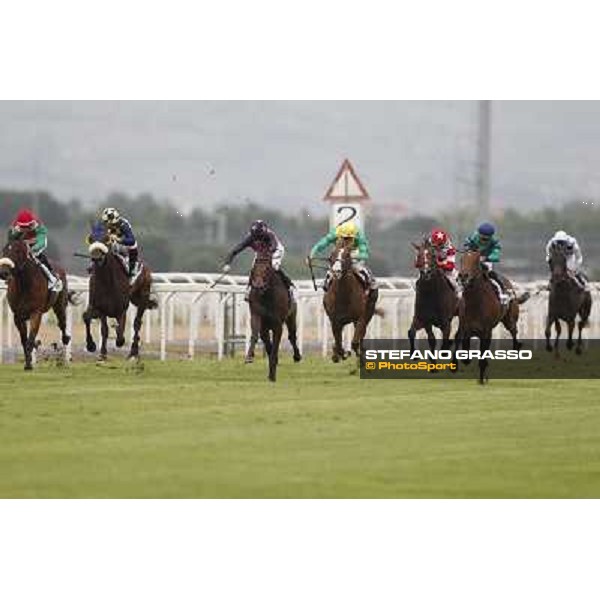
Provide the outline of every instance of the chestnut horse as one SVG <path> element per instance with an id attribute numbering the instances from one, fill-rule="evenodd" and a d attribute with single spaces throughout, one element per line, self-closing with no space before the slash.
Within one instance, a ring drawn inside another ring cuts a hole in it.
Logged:
<path id="1" fill-rule="evenodd" d="M 25 370 L 32 370 L 32 353 L 36 345 L 36 340 L 43 314 L 52 309 L 56 316 L 63 346 L 67 346 L 71 338 L 66 329 L 66 313 L 68 302 L 74 303 L 72 295 L 68 290 L 65 270 L 59 267 L 53 268 L 62 281 L 62 292 L 51 292 L 48 288 L 48 279 L 32 254 L 27 243 L 22 240 L 9 242 L 4 248 L 0 260 L 0 278 L 7 280 L 7 299 L 13 313 L 15 324 L 19 332 L 25 360 Z"/>
<path id="2" fill-rule="evenodd" d="M 344 350 L 342 336 L 343 328 L 351 322 L 354 326 L 354 332 L 351 347 L 359 359 L 360 342 L 364 339 L 368 325 L 375 313 L 383 315 L 383 310 L 374 310 L 378 297 L 378 290 L 366 290 L 358 274 L 354 271 L 352 258 L 353 240 L 341 239 L 337 244 L 330 257 L 331 271 L 331 280 L 323 299 L 323 304 L 330 321 L 334 340 L 332 356 L 333 363 L 346 359 L 351 353 Z"/>
<path id="3" fill-rule="evenodd" d="M 83 315 L 86 331 L 86 347 L 89 352 L 95 352 L 97 347 L 92 336 L 90 327 L 92 319 L 99 318 L 101 325 L 101 344 L 99 360 L 105 360 L 107 356 L 108 318 L 113 318 L 117 320 L 116 339 L 117 348 L 126 344 L 124 335 L 127 311 L 130 302 L 137 307 L 134 323 L 134 333 L 128 358 L 137 358 L 139 354 L 140 331 L 144 312 L 149 309 L 157 308 L 158 304 L 151 296 L 152 273 L 145 264 L 140 263 L 141 270 L 131 285 L 126 267 L 113 249 L 113 243 L 103 223 L 93 225 L 89 240 L 88 252 L 92 261 L 92 268 L 89 283 L 89 297 L 88 306 Z"/>
<path id="4" fill-rule="evenodd" d="M 296 319 L 297 307 L 296 302 L 291 302 L 288 291 L 278 272 L 273 268 L 271 252 L 266 250 L 258 253 L 255 259 L 250 276 L 250 287 L 249 302 L 251 325 L 251 331 L 250 344 L 245 359 L 245 363 L 252 363 L 255 355 L 255 346 L 260 336 L 269 359 L 269 368 L 268 379 L 275 383 L 278 362 L 279 348 L 285 321 L 288 331 L 288 338 L 293 349 L 293 360 L 298 363 L 302 358 L 297 345 L 297 334 Z"/>
<path id="5" fill-rule="evenodd" d="M 478 337 L 480 341 L 480 348 L 482 352 L 490 348 L 492 336 L 492 330 L 501 322 L 511 334 L 513 342 L 513 349 L 520 349 L 521 345 L 517 338 L 518 330 L 519 306 L 530 297 L 527 291 L 519 297 L 515 297 L 512 286 L 508 280 L 503 279 L 506 288 L 511 296 L 507 306 L 503 307 L 499 299 L 494 286 L 487 271 L 481 264 L 481 254 L 477 251 L 469 250 L 461 253 L 459 276 L 463 289 L 463 294 L 459 306 L 459 326 L 455 339 L 456 350 L 462 345 L 465 350 L 469 350 L 471 337 Z M 487 380 L 488 359 L 479 359 L 479 383 L 484 384 Z M 464 364 L 471 362 L 465 359 Z"/>

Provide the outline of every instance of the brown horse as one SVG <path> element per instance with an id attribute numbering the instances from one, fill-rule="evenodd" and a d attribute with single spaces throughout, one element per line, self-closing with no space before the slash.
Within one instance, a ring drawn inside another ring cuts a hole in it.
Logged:
<path id="1" fill-rule="evenodd" d="M 360 350 L 360 342 L 364 339 L 368 325 L 376 311 L 375 306 L 378 296 L 378 290 L 366 290 L 358 274 L 353 270 L 352 249 L 353 240 L 342 239 L 337 244 L 330 257 L 331 273 L 331 281 L 323 299 L 323 304 L 330 321 L 334 340 L 332 356 L 333 362 L 339 362 L 340 359 L 344 360 L 351 354 L 343 349 L 342 334 L 343 328 L 351 322 L 354 326 L 354 333 L 351 346 L 358 359 Z M 384 311 L 378 310 L 378 314 L 382 315 Z"/>
<path id="2" fill-rule="evenodd" d="M 545 333 L 547 351 L 551 352 L 553 348 L 550 341 L 552 324 L 554 324 L 556 335 L 554 345 L 555 355 L 559 355 L 558 347 L 561 330 L 560 320 L 566 321 L 568 328 L 568 339 L 566 345 L 567 349 L 571 351 L 574 346 L 573 333 L 577 316 L 579 316 L 578 327 L 578 338 L 576 348 L 576 354 L 582 354 L 582 329 L 587 325 L 592 305 L 591 293 L 583 288 L 575 282 L 567 269 L 567 264 L 565 251 L 555 245 L 550 251 L 550 268 L 551 272 L 550 287 Z"/>
<path id="3" fill-rule="evenodd" d="M 42 269 L 33 256 L 27 243 L 21 240 L 9 242 L 4 248 L 0 260 L 0 278 L 7 280 L 8 286 L 7 298 L 14 317 L 14 322 L 19 332 L 25 359 L 25 370 L 32 370 L 32 353 L 36 345 L 36 340 L 43 314 L 52 309 L 56 316 L 63 346 L 67 346 L 71 339 L 66 330 L 66 310 L 69 302 L 73 303 L 72 295 L 68 290 L 65 270 L 59 267 L 53 269 L 62 281 L 62 292 L 51 292 L 48 288 L 48 281 Z M 29 320 L 29 332 L 26 324 Z"/>
<path id="4" fill-rule="evenodd" d="M 451 347 L 450 337 L 452 318 L 458 314 L 458 295 L 442 269 L 438 267 L 434 254 L 434 250 L 429 243 L 425 242 L 421 244 L 413 244 L 416 251 L 415 267 L 421 272 L 416 284 L 416 290 L 414 314 L 408 334 L 411 352 L 414 352 L 414 342 L 416 334 L 419 330 L 424 328 L 427 334 L 430 350 L 436 350 L 436 339 L 433 331 L 433 327 L 440 329 L 443 337 L 441 349 L 445 350 Z"/>
<path id="5" fill-rule="evenodd" d="M 130 301 L 137 309 L 134 324 L 134 331 L 129 358 L 137 358 L 139 354 L 140 331 L 144 312 L 149 309 L 157 308 L 158 304 L 151 296 L 152 275 L 150 269 L 142 263 L 140 272 L 131 285 L 125 266 L 112 249 L 112 242 L 104 226 L 100 223 L 94 225 L 90 235 L 89 254 L 92 261 L 92 270 L 89 282 L 89 296 L 88 307 L 83 315 L 86 331 L 86 347 L 89 352 L 95 352 L 97 347 L 93 339 L 90 327 L 92 319 L 99 318 L 101 325 L 101 345 L 99 359 L 104 361 L 107 356 L 108 318 L 113 318 L 117 320 L 116 339 L 116 347 L 122 347 L 126 341 L 124 335 L 127 311 Z"/>
<path id="6" fill-rule="evenodd" d="M 255 355 L 255 346 L 260 336 L 269 359 L 269 370 L 268 379 L 275 383 L 280 342 L 282 335 L 284 321 L 288 330 L 288 337 L 293 349 L 293 358 L 296 363 L 302 358 L 297 345 L 296 317 L 297 307 L 296 302 L 291 302 L 288 291 L 278 272 L 272 267 L 272 257 L 270 251 L 264 251 L 257 254 L 250 276 L 250 285 L 249 304 L 251 320 L 251 331 L 250 344 L 245 359 L 245 363 L 252 363 Z"/>
<path id="7" fill-rule="evenodd" d="M 459 305 L 459 326 L 455 339 L 456 350 L 461 346 L 466 350 L 470 350 L 470 337 L 478 337 L 480 341 L 480 351 L 485 351 L 490 348 L 492 336 L 492 330 L 501 322 L 511 334 L 513 342 L 513 349 L 520 349 L 521 345 L 517 338 L 518 331 L 519 305 L 526 301 L 530 295 L 526 292 L 516 299 L 512 286 L 508 280 L 503 279 L 505 287 L 512 294 L 507 307 L 503 307 L 487 272 L 481 264 L 481 254 L 477 251 L 470 250 L 461 253 L 461 258 L 459 276 L 463 289 L 463 295 Z M 479 383 L 484 384 L 488 378 L 487 373 L 488 359 L 479 359 Z M 465 359 L 464 364 L 471 362 Z"/>

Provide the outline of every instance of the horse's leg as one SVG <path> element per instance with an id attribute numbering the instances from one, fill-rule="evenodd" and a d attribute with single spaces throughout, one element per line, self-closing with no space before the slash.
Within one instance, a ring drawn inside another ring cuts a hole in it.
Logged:
<path id="1" fill-rule="evenodd" d="M 41 323 L 43 313 L 39 311 L 32 314 L 30 318 L 29 329 L 29 333 L 27 337 L 27 349 L 28 347 L 30 365 L 29 368 L 31 368 L 32 353 L 36 346 L 36 341 L 39 330 Z"/>
<path id="2" fill-rule="evenodd" d="M 410 344 L 410 349 L 411 355 L 414 351 L 415 347 L 414 341 L 415 341 L 416 334 L 422 327 L 420 320 L 415 316 L 412 321 L 410 327 L 408 331 L 408 337 Z"/>
<path id="3" fill-rule="evenodd" d="M 471 340 L 471 336 L 468 334 L 463 334 L 462 336 L 461 345 L 464 350 L 468 352 L 470 350 Z M 463 364 L 468 365 L 470 364 L 471 360 L 470 358 L 466 358 L 462 360 Z"/>
<path id="4" fill-rule="evenodd" d="M 441 349 L 446 350 L 450 348 L 451 344 L 450 336 L 451 332 L 451 319 L 445 323 L 441 329 L 442 333 L 442 340 Z"/>
<path id="5" fill-rule="evenodd" d="M 568 333 L 568 338 L 566 344 L 566 346 L 568 350 L 572 350 L 574 346 L 573 338 L 573 334 L 575 325 L 575 319 L 570 319 L 572 320 L 567 321 Z"/>
<path id="6" fill-rule="evenodd" d="M 555 356 L 558 357 L 559 355 L 559 340 L 561 332 L 561 326 L 560 321 L 557 317 L 556 319 L 555 317 L 554 322 L 556 334 L 555 340 L 554 347 Z"/>
<path id="7" fill-rule="evenodd" d="M 57 319 L 58 326 L 61 332 L 61 339 L 63 346 L 67 346 L 71 340 L 71 336 L 66 332 L 67 324 L 66 320 L 67 300 L 67 296 L 63 290 L 59 299 L 53 306 L 53 311 Z"/>
<path id="8" fill-rule="evenodd" d="M 86 350 L 91 353 L 95 352 L 97 348 L 96 344 L 93 338 L 91 331 L 91 322 L 93 318 L 97 318 L 98 316 L 90 305 L 82 315 L 85 326 L 86 332 Z"/>
<path id="9" fill-rule="evenodd" d="M 436 338 L 431 324 L 427 324 L 425 328 L 427 335 L 430 350 L 433 352 L 436 348 Z"/>
<path id="10" fill-rule="evenodd" d="M 487 382 L 489 378 L 487 374 L 488 364 L 489 360 L 485 358 L 483 359 L 479 359 L 479 383 L 483 384 Z M 485 333 L 485 337 L 480 337 L 480 349 L 482 353 L 490 349 L 491 343 L 491 331 Z"/>
<path id="11" fill-rule="evenodd" d="M 582 352 L 582 331 L 585 326 L 585 321 L 580 317 L 580 318 L 578 322 L 578 338 L 576 348 L 576 354 L 580 355 Z"/>
<path id="12" fill-rule="evenodd" d="M 258 340 L 261 327 L 261 320 L 260 315 L 255 313 L 251 313 L 250 323 L 251 331 L 249 347 L 245 359 L 245 363 L 249 364 L 253 362 L 255 357 L 255 347 Z"/>
<path id="13" fill-rule="evenodd" d="M 137 308 L 135 319 L 134 317 L 134 328 L 132 344 L 128 358 L 134 359 L 138 358 L 139 354 L 140 330 L 142 326 L 143 318 L 144 313 L 146 309 L 146 305 L 142 304 Z M 123 327 L 124 329 L 125 316 L 123 318 Z"/>
<path id="14" fill-rule="evenodd" d="M 549 352 L 553 351 L 552 350 L 552 346 L 550 340 L 551 335 L 552 319 L 549 311 L 546 320 L 545 332 L 546 344 L 546 350 Z"/>
<path id="15" fill-rule="evenodd" d="M 514 350 L 521 350 L 522 344 L 518 340 L 518 329 L 517 320 L 507 317 L 503 320 L 503 324 L 507 330 L 511 335 L 513 344 L 512 345 Z"/>
<path id="16" fill-rule="evenodd" d="M 260 333 L 261 340 L 263 341 L 264 348 L 267 356 L 270 356 L 272 351 L 272 345 L 270 332 L 268 328 L 261 326 Z"/>
<path id="17" fill-rule="evenodd" d="M 107 316 L 103 315 L 100 317 L 101 325 L 101 336 L 102 336 L 99 360 L 104 361 L 107 357 L 107 342 L 109 331 L 108 321 Z"/>
<path id="18" fill-rule="evenodd" d="M 115 342 L 117 347 L 120 348 L 125 344 L 125 333 L 127 314 L 127 309 L 117 318 L 116 336 L 116 340 Z M 140 311 L 143 316 L 144 309 L 139 308 L 138 306 L 136 314 L 136 321 L 139 315 L 141 319 Z M 129 357 L 134 356 L 133 349 L 134 341 L 132 341 L 132 346 Z M 134 322 L 134 330 L 135 328 L 135 320 Z M 137 357 L 137 349 L 135 354 Z M 138 338 L 138 345 L 139 343 L 139 336 Z M 140 328 L 141 326 L 141 320 L 140 322 Z"/>
<path id="19" fill-rule="evenodd" d="M 273 330 L 273 338 L 271 351 L 269 355 L 269 372 L 268 379 L 273 382 L 277 381 L 276 380 L 276 373 L 278 362 L 278 355 L 279 347 L 282 335 L 283 328 L 283 324 L 279 322 L 274 325 Z"/>
<path id="20" fill-rule="evenodd" d="M 302 358 L 302 357 L 297 344 L 297 331 L 296 312 L 296 308 L 290 312 L 290 313 L 286 319 L 286 326 L 288 330 L 288 339 L 293 349 L 293 358 L 294 362 L 299 362 Z"/>
<path id="21" fill-rule="evenodd" d="M 334 318 L 330 319 L 331 324 L 331 328 L 333 336 L 333 343 L 331 359 L 335 363 L 339 362 L 340 358 L 344 358 L 345 356 L 343 346 L 342 336 L 343 326 Z"/>
<path id="22" fill-rule="evenodd" d="M 355 354 L 358 359 L 360 356 L 360 343 L 364 338 L 366 334 L 366 323 L 365 318 L 360 318 L 355 324 L 354 333 L 351 345 L 352 350 Z"/>
<path id="23" fill-rule="evenodd" d="M 15 325 L 18 329 L 24 354 L 25 370 L 32 370 L 32 360 L 31 353 L 28 348 L 27 339 L 27 323 L 25 319 L 18 318 L 15 314 L 14 319 Z"/>

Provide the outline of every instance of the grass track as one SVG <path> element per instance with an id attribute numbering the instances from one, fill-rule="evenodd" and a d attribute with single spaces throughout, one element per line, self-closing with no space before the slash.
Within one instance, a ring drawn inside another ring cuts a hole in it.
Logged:
<path id="1" fill-rule="evenodd" d="M 32 373 L 24 373 L 20 365 L 0 366 L 0 497 L 198 497 L 235 498 L 484 497 L 600 497 L 600 380 L 543 381 L 495 380 L 483 388 L 472 381 L 364 381 L 348 376 L 348 364 L 336 365 L 314 358 L 294 366 L 286 354 L 282 362 L 277 384 L 267 383 L 264 361 L 246 367 L 237 361 L 145 362 L 143 372 L 130 371 L 119 358 L 102 368 L 89 363 L 60 368 L 44 363 Z"/>

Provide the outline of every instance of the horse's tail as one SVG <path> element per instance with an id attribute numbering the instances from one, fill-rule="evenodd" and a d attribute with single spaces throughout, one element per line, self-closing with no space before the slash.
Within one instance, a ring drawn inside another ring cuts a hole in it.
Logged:
<path id="1" fill-rule="evenodd" d="M 150 297 L 147 303 L 147 308 L 150 309 L 157 309 L 159 305 L 158 300 L 154 297 Z"/>
<path id="2" fill-rule="evenodd" d="M 527 291 L 518 296 L 517 299 L 517 303 L 520 305 L 526 302 L 531 296 L 530 292 L 528 291 Z"/>

